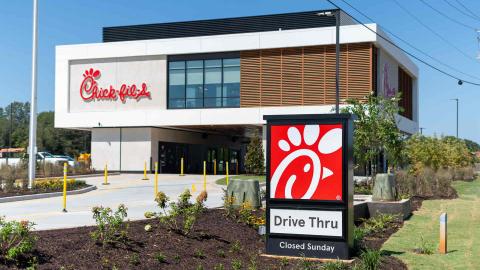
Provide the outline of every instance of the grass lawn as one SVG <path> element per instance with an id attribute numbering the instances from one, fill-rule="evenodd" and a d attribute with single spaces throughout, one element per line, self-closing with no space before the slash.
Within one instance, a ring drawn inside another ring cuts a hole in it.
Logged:
<path id="1" fill-rule="evenodd" d="M 266 181 L 265 175 L 260 176 L 250 175 L 237 175 L 235 176 L 229 176 L 229 180 L 247 180 L 252 179 L 257 180 L 261 183 Z M 221 185 L 226 185 L 226 178 L 221 178 L 216 181 L 216 184 Z"/>
<path id="2" fill-rule="evenodd" d="M 390 252 L 406 263 L 410 269 L 479 269 L 480 264 L 480 178 L 472 182 L 463 182 L 457 181 L 452 184 L 457 191 L 460 198 L 453 200 L 428 200 L 424 201 L 422 207 L 412 216 L 410 220 L 406 221 L 403 227 L 396 233 L 383 245 L 382 250 Z M 442 212 L 447 212 L 448 216 L 448 255 L 442 255 L 438 253 L 439 231 L 439 217 Z M 421 236 L 434 248 L 434 254 L 430 255 L 422 255 L 414 253 L 413 249 L 420 246 Z"/>

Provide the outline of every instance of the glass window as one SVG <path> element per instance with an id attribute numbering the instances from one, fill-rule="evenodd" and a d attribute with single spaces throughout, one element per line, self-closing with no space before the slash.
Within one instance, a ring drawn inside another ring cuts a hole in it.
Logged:
<path id="1" fill-rule="evenodd" d="M 232 58 L 230 59 L 211 59 L 207 60 L 175 61 L 169 62 L 168 67 L 169 77 L 168 94 L 168 108 L 205 108 L 228 107 L 239 107 L 240 103 L 240 58 Z"/>
<path id="2" fill-rule="evenodd" d="M 222 75 L 221 60 L 210 60 L 205 62 L 205 81 L 204 92 L 205 98 L 222 98 Z M 209 62 L 210 67 L 207 67 L 207 62 Z M 220 101 L 220 107 L 221 105 L 221 99 Z"/>
<path id="3" fill-rule="evenodd" d="M 203 106 L 203 99 L 191 99 L 187 98 L 186 101 L 186 108 L 202 108 Z"/>
<path id="4" fill-rule="evenodd" d="M 169 65 L 169 69 L 184 69 L 185 67 L 185 62 L 183 61 L 173 61 L 175 62 L 170 62 Z"/>
<path id="5" fill-rule="evenodd" d="M 196 60 L 194 61 L 187 61 L 187 67 L 188 69 L 193 68 L 203 68 L 203 60 Z"/>
<path id="6" fill-rule="evenodd" d="M 187 64 L 187 76 L 186 97 L 188 99 L 194 98 L 198 99 L 202 99 L 203 97 L 203 68 L 189 68 L 191 62 L 198 62 L 200 61 L 188 61 Z M 195 64 L 195 66 L 199 66 L 196 63 Z"/>

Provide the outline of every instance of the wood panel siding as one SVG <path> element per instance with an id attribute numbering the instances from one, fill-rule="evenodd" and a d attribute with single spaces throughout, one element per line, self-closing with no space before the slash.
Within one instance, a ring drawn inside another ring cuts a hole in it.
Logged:
<path id="1" fill-rule="evenodd" d="M 248 51 L 240 52 L 241 67 L 240 107 L 271 106 L 310 105 L 335 104 L 335 45 L 317 46 Z M 374 86 L 373 78 L 374 46 L 370 43 L 359 43 L 357 44 L 345 44 L 341 46 L 340 63 L 340 99 L 342 103 L 348 98 L 362 99 L 372 91 Z"/>
<path id="2" fill-rule="evenodd" d="M 404 109 L 400 114 L 405 117 L 412 120 L 413 118 L 413 95 L 412 91 L 413 87 L 413 80 L 411 76 L 399 66 L 398 71 L 398 88 L 401 95 L 401 99 L 399 102 L 399 106 Z"/>

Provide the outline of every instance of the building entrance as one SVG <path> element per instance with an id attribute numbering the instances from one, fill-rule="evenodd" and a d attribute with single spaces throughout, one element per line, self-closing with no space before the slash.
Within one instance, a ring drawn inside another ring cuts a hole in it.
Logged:
<path id="1" fill-rule="evenodd" d="M 203 161 L 207 161 L 207 174 L 214 174 L 215 161 L 217 174 L 226 174 L 226 163 L 228 162 L 229 174 L 236 174 L 242 172 L 242 164 L 240 156 L 240 149 L 235 149 L 219 146 L 213 146 L 194 144 L 188 144 L 165 142 L 159 142 L 159 154 L 158 158 L 159 162 L 159 173 L 180 173 L 180 165 L 182 156 L 184 160 L 184 173 L 188 173 L 199 174 L 203 173 Z"/>

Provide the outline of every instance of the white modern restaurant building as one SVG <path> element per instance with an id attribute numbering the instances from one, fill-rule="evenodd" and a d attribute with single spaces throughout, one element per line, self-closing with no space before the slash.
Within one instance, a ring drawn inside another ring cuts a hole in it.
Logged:
<path id="1" fill-rule="evenodd" d="M 103 28 L 103 43 L 62 45 L 56 47 L 55 95 L 55 127 L 60 128 L 90 130 L 92 134 L 91 150 L 93 168 L 101 170 L 107 163 L 110 170 L 119 171 L 142 171 L 145 161 L 150 170 L 158 160 L 161 173 L 178 173 L 180 158 L 184 156 L 186 173 L 199 173 L 206 159 L 210 171 L 216 159 L 219 173 L 224 172 L 226 160 L 230 162 L 231 173 L 235 173 L 237 167 L 242 171 L 246 146 L 252 136 L 263 136 L 264 115 L 279 114 L 308 114 L 331 113 L 335 102 L 335 18 L 319 16 L 319 11 L 195 21 L 112 27 Z M 399 105 L 405 109 L 397 118 L 400 129 L 408 135 L 418 131 L 418 68 L 404 53 L 374 33 L 386 35 L 376 23 L 367 24 L 371 31 L 364 26 L 353 23 L 352 19 L 342 12 L 340 31 L 340 98 L 363 98 L 370 93 L 388 96 L 401 92 L 403 97 Z"/>

